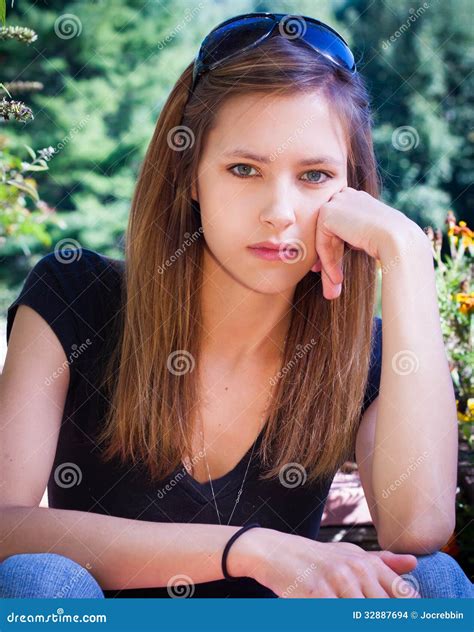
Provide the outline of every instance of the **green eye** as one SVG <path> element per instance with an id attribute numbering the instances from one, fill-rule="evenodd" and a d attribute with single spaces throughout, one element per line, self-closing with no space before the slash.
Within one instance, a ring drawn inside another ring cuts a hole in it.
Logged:
<path id="1" fill-rule="evenodd" d="M 332 177 L 328 174 L 324 172 L 316 170 L 311 170 L 305 173 L 310 174 L 320 174 L 325 175 L 329 178 L 331 178 Z M 318 184 L 321 183 L 321 180 L 315 180 L 309 179 L 308 181 L 312 183 Z"/>
<path id="2" fill-rule="evenodd" d="M 233 170 L 241 168 L 249 170 L 254 169 L 254 168 L 249 165 L 247 165 L 243 163 L 238 163 L 240 164 L 235 165 L 229 169 L 229 171 L 238 177 L 247 177 L 251 174 L 247 173 L 237 173 Z"/>
<path id="3" fill-rule="evenodd" d="M 249 172 L 252 170 L 256 171 L 256 169 L 250 165 L 243 163 L 239 163 L 234 165 L 228 169 L 234 176 L 242 178 L 249 178 L 254 176 Z M 322 171 L 316 170 L 309 170 L 303 175 L 310 174 L 317 174 L 326 176 L 327 179 L 332 179 L 332 175 Z M 321 184 L 327 181 L 323 179 L 301 178 L 302 180 L 316 185 Z"/>

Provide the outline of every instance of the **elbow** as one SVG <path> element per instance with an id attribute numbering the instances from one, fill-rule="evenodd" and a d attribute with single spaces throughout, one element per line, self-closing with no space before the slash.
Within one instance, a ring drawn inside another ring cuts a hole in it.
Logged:
<path id="1" fill-rule="evenodd" d="M 418 555 L 428 555 L 438 551 L 446 545 L 455 530 L 455 519 L 442 521 L 438 522 L 434 521 L 429 524 L 420 524 L 419 522 L 411 524 L 409 528 L 394 530 L 380 529 L 377 533 L 378 542 L 382 550 L 387 550 L 394 553 L 400 553 Z"/>

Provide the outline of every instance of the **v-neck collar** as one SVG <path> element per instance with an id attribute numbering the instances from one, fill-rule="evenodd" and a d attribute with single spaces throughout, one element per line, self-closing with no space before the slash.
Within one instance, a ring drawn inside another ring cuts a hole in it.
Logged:
<path id="1" fill-rule="evenodd" d="M 256 468 L 256 455 L 264 433 L 264 427 L 255 441 L 242 458 L 235 466 L 232 470 L 221 476 L 212 480 L 212 486 L 209 480 L 202 483 L 196 480 L 187 470 L 182 463 L 178 468 L 184 472 L 182 482 L 197 500 L 204 504 L 210 501 L 213 502 L 213 489 L 217 504 L 220 498 L 224 498 L 241 487 L 247 466 L 249 465 L 243 489 L 243 491 L 252 473 Z M 253 449 L 253 453 L 250 465 L 249 460 Z"/>

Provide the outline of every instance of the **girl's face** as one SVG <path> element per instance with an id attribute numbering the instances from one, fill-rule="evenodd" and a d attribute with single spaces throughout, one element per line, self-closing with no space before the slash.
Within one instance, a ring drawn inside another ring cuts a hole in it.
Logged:
<path id="1" fill-rule="evenodd" d="M 255 291 L 266 293 L 282 292 L 295 286 L 308 272 L 316 261 L 315 234 L 318 208 L 347 184 L 347 150 L 341 127 L 325 99 L 316 92 L 288 97 L 254 95 L 230 98 L 220 109 L 213 128 L 208 134 L 198 167 L 197 182 L 193 184 L 192 197 L 199 202 L 205 243 L 205 257 L 209 256 L 236 281 Z M 268 260 L 256 256 L 249 247 L 263 241 L 284 242 L 297 248 L 297 253 Z"/>

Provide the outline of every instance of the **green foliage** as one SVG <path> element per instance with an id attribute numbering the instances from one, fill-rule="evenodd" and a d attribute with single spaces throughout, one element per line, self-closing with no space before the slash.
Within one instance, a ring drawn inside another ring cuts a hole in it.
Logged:
<path id="1" fill-rule="evenodd" d="M 48 169 L 47 161 L 51 155 L 51 148 L 46 148 L 39 151 L 38 156 L 31 147 L 24 145 L 32 161 L 28 162 L 23 161 L 17 156 L 10 152 L 6 144 L 6 137 L 0 137 L 0 245 L 4 245 L 7 239 L 16 238 L 25 250 L 26 243 L 24 237 L 31 237 L 46 247 L 50 247 L 52 242 L 46 226 L 51 223 L 61 226 L 57 218 L 52 215 L 53 210 L 39 197 L 36 181 L 28 172 L 44 171 Z"/>
<path id="2" fill-rule="evenodd" d="M 25 22 L 38 33 L 38 42 L 15 50 L 15 58 L 1 68 L 10 86 L 25 67 L 30 75 L 40 77 L 47 90 L 29 97 L 35 117 L 34 125 L 29 124 L 9 130 L 12 145 L 19 148 L 25 143 L 34 146 L 52 146 L 55 150 L 47 177 L 37 177 L 44 199 L 52 200 L 69 236 L 74 235 L 86 247 L 100 246 L 106 254 L 117 250 L 118 233 L 124 231 L 136 177 L 160 109 L 177 77 L 192 60 L 200 40 L 208 30 L 210 16 L 201 4 L 192 7 L 184 0 L 175 2 L 171 11 L 166 3 L 116 0 L 112 13 L 107 2 L 49 2 L 46 7 L 33 1 L 24 0 L 9 11 L 9 21 Z M 227 2 L 213 11 L 211 20 L 225 19 L 235 6 Z M 9 50 L 6 43 L 0 41 L 0 60 Z M 44 246 L 32 244 L 33 251 L 43 250 Z M 251 10 L 249 3 L 242 3 L 243 10 Z M 14 254 L 11 243 L 7 254 Z"/>
<path id="3" fill-rule="evenodd" d="M 442 255 L 443 237 L 440 228 L 434 230 L 430 225 L 426 230 L 431 242 L 435 266 L 435 274 L 442 333 L 450 370 L 455 389 L 457 413 L 460 435 L 466 441 L 467 449 L 460 451 L 460 460 L 463 473 L 461 478 L 469 480 L 469 471 L 474 465 L 474 378 L 473 374 L 474 360 L 474 292 L 472 288 L 474 260 L 474 233 L 463 220 L 457 224 L 454 213 L 449 209 L 446 219 L 449 246 L 447 255 Z M 470 527 L 473 522 L 474 512 L 469 503 L 467 490 L 460 487 L 456 496 L 456 530 L 447 546 L 443 550 L 455 556 L 468 575 L 474 567 L 474 546 Z"/>
<path id="4" fill-rule="evenodd" d="M 427 232 L 431 242 L 436 266 L 436 282 L 442 330 L 451 373 L 456 390 L 458 417 L 461 429 L 471 448 L 473 447 L 474 413 L 474 295 L 472 288 L 474 265 L 474 233 L 463 220 L 457 224 L 453 212 L 449 210 L 446 221 L 448 226 L 449 256 L 442 257 L 442 236 L 439 228 L 435 233 L 430 226 Z"/>
<path id="5" fill-rule="evenodd" d="M 354 49 L 359 68 L 368 81 L 373 102 L 375 146 L 384 180 L 383 198 L 423 226 L 440 223 L 448 208 L 473 209 L 467 184 L 473 179 L 474 171 L 466 130 L 472 129 L 472 85 L 468 68 L 472 55 L 468 2 L 430 4 L 430 8 L 416 16 L 408 0 L 392 3 L 374 3 L 369 0 L 323 0 L 316 6 L 311 0 L 266 2 L 253 0 L 223 1 L 191 5 L 187 0 L 148 2 L 141 0 L 114 0 L 112 12 L 108 2 L 75 0 L 40 2 L 25 0 L 8 7 L 9 33 L 30 27 L 39 39 L 15 48 L 15 57 L 7 57 L 13 43 L 0 40 L 2 80 L 22 97 L 16 78 L 40 79 L 45 89 L 28 97 L 35 121 L 8 127 L 12 151 L 20 152 L 23 145 L 55 148 L 47 174 L 35 174 L 44 199 L 50 200 L 70 234 L 86 247 L 101 246 L 105 252 L 117 251 L 118 233 L 126 227 L 127 213 L 139 169 L 161 108 L 179 74 L 191 62 L 204 35 L 217 23 L 241 12 L 266 11 L 313 16 L 326 21 L 340 31 Z M 413 147 L 407 148 L 400 127 L 415 129 Z M 385 42 L 412 16 L 409 28 L 386 47 Z M 43 244 L 30 244 L 34 252 L 44 251 Z"/>
<path id="6" fill-rule="evenodd" d="M 455 3 L 434 1 L 416 5 L 409 0 L 400 0 L 396 3 L 367 0 L 345 0 L 335 12 L 338 19 L 349 26 L 351 46 L 356 52 L 359 68 L 368 81 L 373 101 L 376 153 L 382 168 L 385 201 L 405 213 L 422 227 L 432 224 L 440 224 L 448 209 L 453 208 L 457 214 L 465 213 L 464 219 L 473 224 L 474 199 L 467 185 L 474 180 L 474 165 L 472 157 L 473 123 L 473 81 L 471 69 L 474 55 L 472 20 L 472 6 L 469 0 L 459 0 Z"/>

